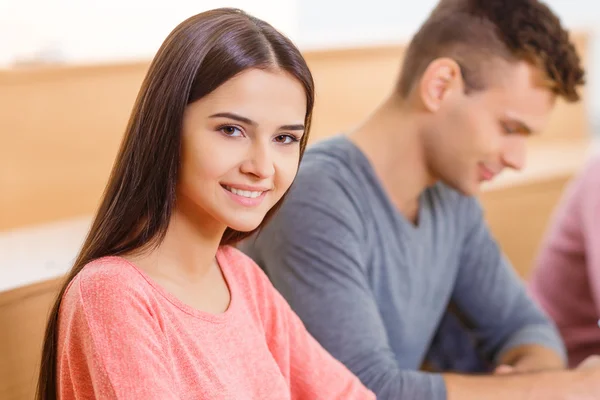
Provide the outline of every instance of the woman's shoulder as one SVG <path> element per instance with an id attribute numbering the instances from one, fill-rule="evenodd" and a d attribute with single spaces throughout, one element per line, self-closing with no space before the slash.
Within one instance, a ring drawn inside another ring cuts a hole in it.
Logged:
<path id="1" fill-rule="evenodd" d="M 132 301 L 146 300 L 151 289 L 147 280 L 139 270 L 124 258 L 115 256 L 108 256 L 89 261 L 69 284 L 63 296 L 63 304 L 75 307 L 80 306 L 86 308 L 98 308 L 108 311 L 112 308 L 118 308 Z"/>
<path id="2" fill-rule="evenodd" d="M 219 250 L 217 257 L 219 263 L 227 278 L 234 282 L 229 282 L 230 284 L 234 283 L 241 291 L 248 301 L 263 303 L 272 304 L 274 287 L 265 273 L 253 259 L 240 250 L 232 246 L 222 246 Z"/>
<path id="3" fill-rule="evenodd" d="M 228 245 L 228 246 L 220 246 L 217 256 L 218 261 L 222 269 L 226 269 L 226 274 L 233 277 L 238 281 L 245 281 L 248 283 L 256 284 L 263 283 L 267 278 L 268 279 L 263 271 L 253 259 L 236 247 Z"/>
<path id="4" fill-rule="evenodd" d="M 217 258 L 220 264 L 223 264 L 230 269 L 233 274 L 248 274 L 252 276 L 259 275 L 262 271 L 258 265 L 254 261 L 254 260 L 239 249 L 231 245 L 220 246 L 217 254 Z"/>

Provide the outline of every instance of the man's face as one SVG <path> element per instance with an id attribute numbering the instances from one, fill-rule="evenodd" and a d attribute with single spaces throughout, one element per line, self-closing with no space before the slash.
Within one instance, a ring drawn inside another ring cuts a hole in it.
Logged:
<path id="1" fill-rule="evenodd" d="M 476 195 L 482 182 L 491 180 L 505 168 L 519 170 L 524 167 L 526 156 L 526 139 L 530 134 L 542 131 L 546 125 L 554 105 L 555 95 L 546 87 L 542 85 L 539 70 L 526 62 L 509 64 L 504 62 L 496 73 L 501 75 L 493 80 L 485 90 L 465 94 L 463 90 L 452 90 L 446 97 L 433 117 L 425 135 L 426 154 L 431 174 L 465 195 Z"/>

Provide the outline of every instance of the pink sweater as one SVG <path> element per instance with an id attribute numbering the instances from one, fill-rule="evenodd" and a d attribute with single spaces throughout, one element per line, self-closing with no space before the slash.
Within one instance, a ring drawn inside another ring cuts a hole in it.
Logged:
<path id="1" fill-rule="evenodd" d="M 247 257 L 237 250 L 226 246 L 218 251 L 217 258 L 231 292 L 231 304 L 224 314 L 210 314 L 191 308 L 157 285 L 143 272 L 122 258 L 108 257 L 89 263 L 69 286 L 60 309 L 58 357 L 58 386 L 61 400 L 78 399 L 215 399 L 224 400 L 259 399 L 263 400 L 306 399 L 375 399 L 374 395 L 364 387 L 354 375 L 325 351 L 307 332 L 300 321 L 260 269 Z"/>
<path id="2" fill-rule="evenodd" d="M 558 326 L 569 352 L 569 364 L 574 367 L 587 356 L 593 354 L 600 354 L 600 329 L 597 322 L 600 317 L 600 158 L 596 158 L 570 183 L 552 221 L 550 229 L 542 247 L 530 284 L 530 288 L 533 295 Z"/>

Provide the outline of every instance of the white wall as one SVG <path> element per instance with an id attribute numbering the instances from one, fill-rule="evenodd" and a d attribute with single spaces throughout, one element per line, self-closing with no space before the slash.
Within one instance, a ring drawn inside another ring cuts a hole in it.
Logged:
<path id="1" fill-rule="evenodd" d="M 412 0 L 364 0 L 355 2 L 344 0 L 301 0 L 298 5 L 298 28 L 301 39 L 308 43 L 318 44 L 324 41 L 364 41 L 365 37 L 374 40 L 406 39 L 414 32 L 436 4 L 438 0 L 421 0 L 413 2 Z M 592 26 L 600 20 L 600 4 L 587 0 L 547 0 L 546 2 L 561 18 L 566 25 L 575 27 L 584 26 Z"/>
<path id="2" fill-rule="evenodd" d="M 295 40 L 303 48 L 397 41 L 406 41 L 434 6 L 438 0 L 421 0 L 417 2 L 396 0 L 230 0 L 0 0 L 0 66 L 5 65 L 20 56 L 25 56 L 47 48 L 59 50 L 68 61 L 113 61 L 121 59 L 152 56 L 166 35 L 182 20 L 194 14 L 211 8 L 225 6 L 240 7 L 271 23 Z M 600 18 L 600 4 L 586 0 L 547 0 L 548 4 L 555 10 L 567 25 L 575 28 L 592 27 Z"/>
<path id="3" fill-rule="evenodd" d="M 216 7 L 238 7 L 268 21 L 276 27 L 292 37 L 295 33 L 296 15 L 295 0 L 92 0 L 0 0 L 0 66 L 5 66 L 19 58 L 30 58 L 39 52 L 47 52 L 67 61 L 78 63 L 109 61 L 152 57 L 168 33 L 180 22 L 191 15 Z"/>

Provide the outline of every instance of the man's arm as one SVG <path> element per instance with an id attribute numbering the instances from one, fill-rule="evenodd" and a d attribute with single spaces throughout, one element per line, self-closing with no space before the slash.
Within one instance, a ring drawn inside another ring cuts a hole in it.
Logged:
<path id="1" fill-rule="evenodd" d="M 520 369 L 537 370 L 565 364 L 564 350 L 556 329 L 527 295 L 522 282 L 507 262 L 487 229 L 479 206 L 475 203 L 472 228 L 466 238 L 459 274 L 453 295 L 453 300 L 465 316 L 472 321 L 476 332 L 483 341 L 483 350 L 494 356 L 497 363 L 509 363 Z M 454 374 L 443 374 L 449 400 L 474 400 L 484 398 L 488 400 L 532 400 L 537 399 L 560 400 L 576 399 L 581 400 L 600 398 L 600 370 L 597 363 L 577 370 L 552 370 L 488 376 L 469 376 Z"/>
<path id="2" fill-rule="evenodd" d="M 529 345 L 525 344 L 506 351 L 499 359 L 495 373 L 508 373 L 531 372 L 554 369 L 562 369 L 566 366 L 563 358 L 555 351 L 547 347 L 533 344 Z"/>
<path id="3" fill-rule="evenodd" d="M 480 206 L 475 199 L 467 199 L 465 204 L 469 227 L 463 243 L 458 274 L 453 294 L 453 301 L 468 321 L 481 344 L 483 353 L 493 359 L 496 365 L 512 366 L 512 371 L 531 372 L 546 369 L 564 368 L 566 361 L 565 349 L 559 334 L 550 320 L 527 294 L 524 284 L 504 256 L 487 228 Z"/>

